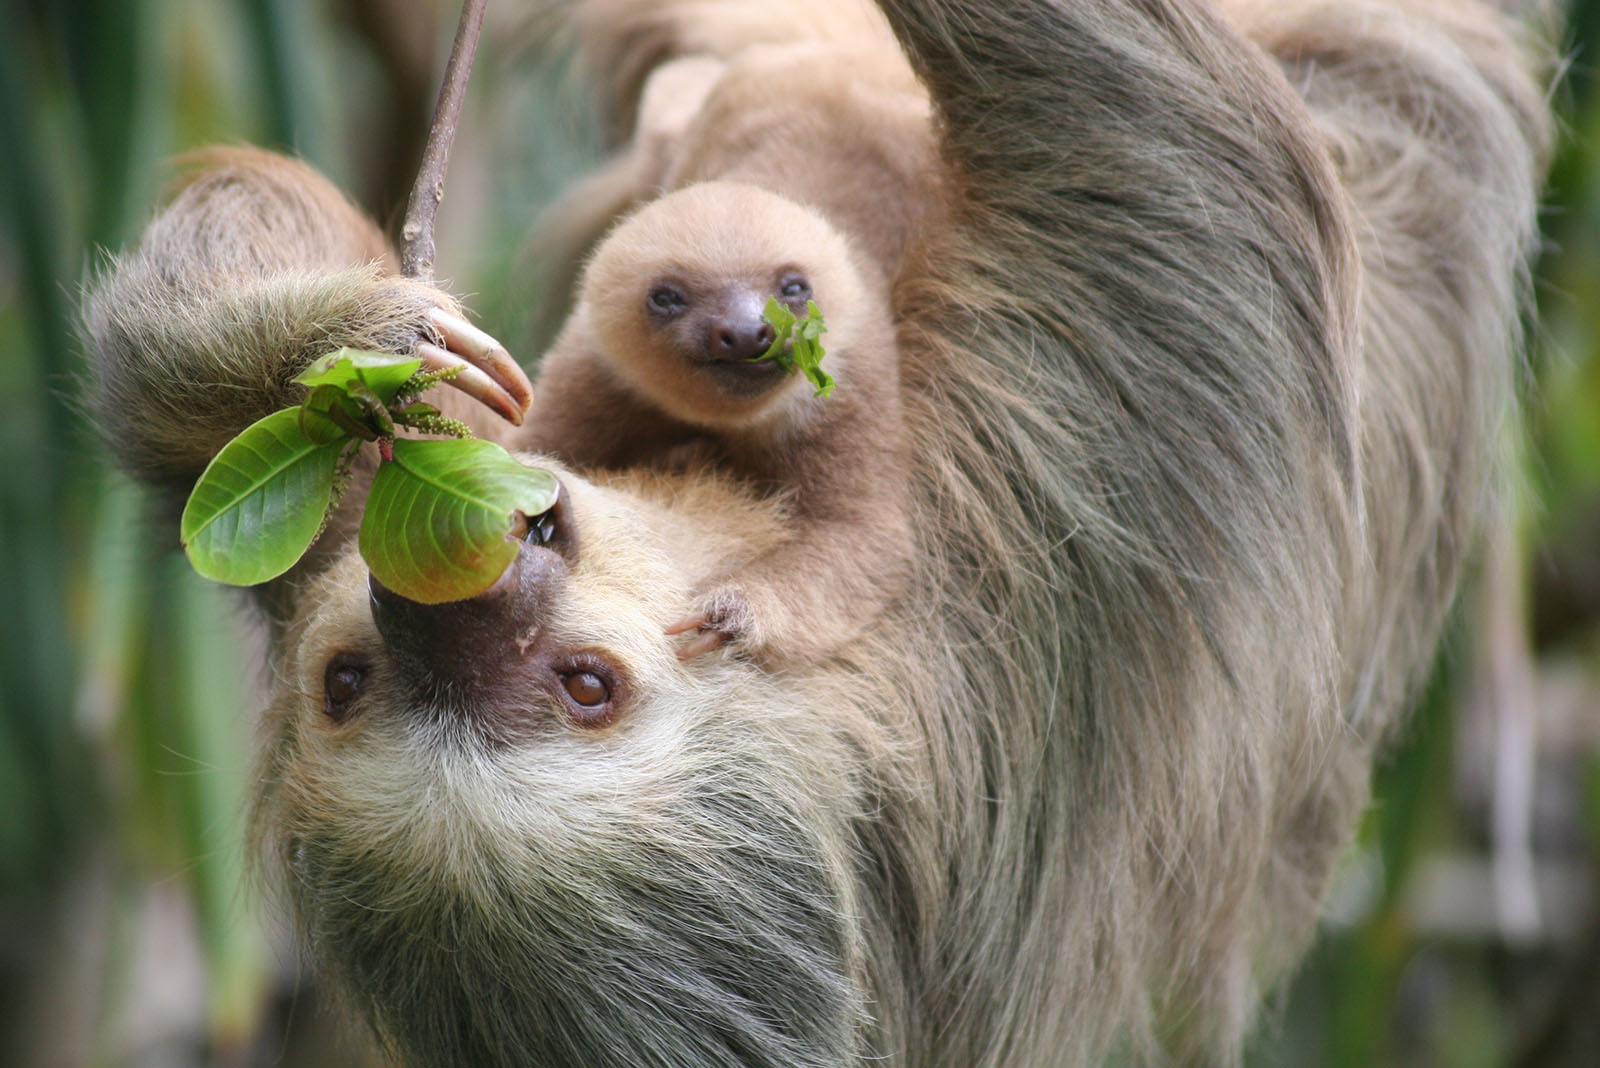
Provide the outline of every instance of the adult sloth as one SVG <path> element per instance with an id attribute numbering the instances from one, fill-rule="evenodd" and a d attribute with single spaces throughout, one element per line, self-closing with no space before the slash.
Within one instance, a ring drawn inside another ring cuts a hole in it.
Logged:
<path id="1" fill-rule="evenodd" d="M 337 524 L 318 559 L 268 593 L 282 623 L 257 819 L 318 960 L 403 1065 L 1046 1065 L 1231 1060 L 1259 995 L 1305 945 L 1333 861 L 1362 807 L 1373 754 L 1425 667 L 1487 496 L 1489 439 L 1510 392 L 1519 304 L 1547 129 L 1537 86 L 1497 15 L 1463 0 L 1233 5 L 1234 24 L 1201 0 L 882 0 L 881 13 L 931 95 L 942 149 L 941 194 L 897 272 L 903 400 L 911 453 L 912 580 L 883 617 L 835 656 L 776 675 L 726 652 L 680 664 L 664 631 L 707 575 L 782 538 L 782 510 L 713 474 L 564 473 L 564 502 L 491 596 L 431 610 L 376 592 Z M 341 341 L 406 348 L 444 296 L 357 265 L 384 253 L 375 231 L 304 167 L 237 152 L 188 186 L 98 289 L 88 310 L 105 411 L 124 454 L 148 478 L 182 485 L 233 430 L 289 398 L 288 374 Z M 729 56 L 771 26 L 835 25 L 827 4 L 639 3 L 591 4 L 590 44 L 617 77 L 609 95 L 625 118 L 651 65 L 694 48 Z M 880 24 L 840 0 L 840 24 L 870 36 Z"/>

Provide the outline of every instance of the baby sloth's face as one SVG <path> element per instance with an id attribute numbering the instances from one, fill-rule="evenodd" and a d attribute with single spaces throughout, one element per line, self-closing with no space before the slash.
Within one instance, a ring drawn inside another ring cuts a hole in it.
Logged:
<path id="1" fill-rule="evenodd" d="M 828 322 L 829 372 L 838 378 L 863 289 L 846 240 L 813 210 L 755 187 L 732 182 L 707 182 L 669 194 L 624 220 L 598 249 L 585 274 L 581 302 L 599 357 L 668 414 L 686 422 L 715 429 L 749 429 L 808 403 L 812 392 L 801 377 L 788 374 L 777 362 L 760 360 L 773 344 L 774 331 L 763 315 L 769 299 L 776 299 L 801 319 L 814 299 Z"/>
<path id="2" fill-rule="evenodd" d="M 845 846 L 849 753 L 805 687 L 729 657 L 680 663 L 663 628 L 684 611 L 690 591 L 719 565 L 768 548 L 782 532 L 772 507 L 714 479 L 663 486 L 673 505 L 658 504 L 647 475 L 607 489 L 563 472 L 559 506 L 531 523 L 518 560 L 491 591 L 467 601 L 433 606 L 410 603 L 372 581 L 354 549 L 300 592 L 302 610 L 278 641 L 277 681 L 253 821 L 323 971 L 409 1064 L 650 1064 L 664 1042 L 679 1064 L 731 1064 L 704 1040 L 741 1025 L 725 1015 L 746 1005 L 785 1035 L 851 1025 L 857 993 L 836 977 L 851 974 L 849 856 Z M 789 917 L 781 936 L 747 942 L 731 933 L 771 929 L 774 915 Z"/>
<path id="3" fill-rule="evenodd" d="M 731 398 L 756 398 L 783 383 L 785 372 L 776 361 L 759 359 L 772 347 L 776 331 L 763 315 L 769 299 L 777 299 L 802 319 L 814 289 L 800 266 L 787 264 L 772 270 L 745 277 L 694 272 L 680 267 L 670 268 L 648 285 L 643 301 L 653 343 L 671 350 L 691 371 L 705 375 L 712 386 Z"/>

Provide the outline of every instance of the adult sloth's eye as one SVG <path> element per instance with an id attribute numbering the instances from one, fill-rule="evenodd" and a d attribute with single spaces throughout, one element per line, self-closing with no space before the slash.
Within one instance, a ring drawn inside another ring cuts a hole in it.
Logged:
<path id="1" fill-rule="evenodd" d="M 563 680 L 564 686 L 568 694 L 578 705 L 588 708 L 595 708 L 610 700 L 610 689 L 603 679 L 591 672 L 584 671 L 566 675 Z"/>
<path id="2" fill-rule="evenodd" d="M 557 669 L 557 680 L 564 701 L 566 718 L 575 726 L 592 729 L 606 727 L 613 723 L 626 703 L 626 684 L 616 664 L 599 653 L 585 652 L 576 655 Z"/>
<path id="3" fill-rule="evenodd" d="M 350 714 L 353 704 L 365 689 L 369 668 L 366 660 L 353 654 L 341 653 L 332 658 L 325 669 L 324 682 L 324 710 L 326 715 L 336 723 L 343 723 Z"/>

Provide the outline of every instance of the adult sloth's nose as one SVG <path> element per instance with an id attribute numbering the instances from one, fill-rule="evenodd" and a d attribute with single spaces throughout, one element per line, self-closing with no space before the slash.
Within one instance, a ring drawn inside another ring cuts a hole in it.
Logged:
<path id="1" fill-rule="evenodd" d="M 478 704 L 513 695 L 521 687 L 540 639 L 540 629 L 566 580 L 568 563 L 575 555 L 575 537 L 564 491 L 554 509 L 527 522 L 527 529 L 518 555 L 491 587 L 470 599 L 434 604 L 415 602 L 396 593 L 370 574 L 371 612 L 396 671 L 417 691 L 428 697 Z"/>

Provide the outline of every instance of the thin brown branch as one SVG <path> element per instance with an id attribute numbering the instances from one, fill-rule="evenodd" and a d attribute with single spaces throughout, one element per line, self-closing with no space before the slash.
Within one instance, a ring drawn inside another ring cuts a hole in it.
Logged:
<path id="1" fill-rule="evenodd" d="M 401 233 L 401 265 L 404 276 L 431 280 L 435 252 L 434 233 L 436 213 L 443 194 L 443 182 L 455 131 L 477 47 L 486 0 L 465 0 L 460 21 L 448 60 L 418 174 L 411 193 Z"/>

